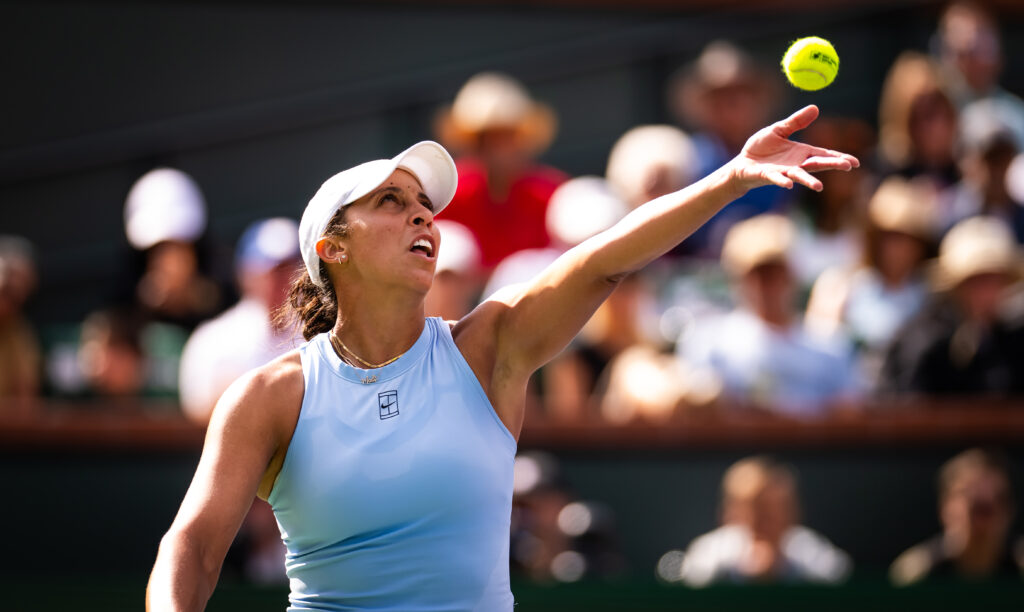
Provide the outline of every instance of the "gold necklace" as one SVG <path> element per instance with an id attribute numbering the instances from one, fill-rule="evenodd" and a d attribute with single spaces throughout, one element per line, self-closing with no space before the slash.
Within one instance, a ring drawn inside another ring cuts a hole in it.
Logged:
<path id="1" fill-rule="evenodd" d="M 352 357 L 361 364 L 367 368 L 372 369 L 383 367 L 392 363 L 399 359 L 405 353 L 402 353 L 384 362 L 378 364 L 374 364 L 364 360 L 357 355 L 343 343 L 337 336 L 332 329 L 329 333 L 329 339 L 333 347 L 339 354 L 343 351 Z"/>

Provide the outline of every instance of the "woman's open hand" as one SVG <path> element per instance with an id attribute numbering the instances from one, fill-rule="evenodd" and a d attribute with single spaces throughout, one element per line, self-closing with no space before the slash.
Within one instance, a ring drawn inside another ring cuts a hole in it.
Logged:
<path id="1" fill-rule="evenodd" d="M 817 118 L 819 111 L 815 105 L 809 105 L 784 119 L 760 130 L 748 140 L 740 154 L 728 164 L 732 176 L 744 190 L 770 184 L 790 189 L 796 182 L 819 192 L 822 188 L 822 182 L 810 173 L 827 170 L 848 170 L 859 167 L 859 161 L 851 155 L 789 140 L 792 134 L 807 127 Z"/>

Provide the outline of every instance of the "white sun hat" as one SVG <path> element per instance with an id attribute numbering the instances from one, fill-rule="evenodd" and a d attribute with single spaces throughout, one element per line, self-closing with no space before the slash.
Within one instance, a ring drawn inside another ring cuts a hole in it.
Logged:
<path id="1" fill-rule="evenodd" d="M 439 231 L 441 240 L 437 254 L 435 272 L 449 271 L 461 274 L 472 274 L 480 267 L 481 255 L 477 240 L 471 230 L 461 223 L 449 220 L 436 220 L 435 224 Z"/>
<path id="2" fill-rule="evenodd" d="M 205 200 L 197 184 L 188 174 L 174 168 L 157 168 L 140 177 L 131 188 L 127 197 L 124 211 L 126 236 L 133 247 L 140 250 L 146 250 L 158 243 L 169 240 L 187 242 L 195 242 L 206 228 L 207 216 Z"/>
<path id="3" fill-rule="evenodd" d="M 446 150 L 438 143 L 431 141 L 422 141 L 412 146 L 393 158 L 370 161 L 338 173 L 326 180 L 309 202 L 302 216 L 299 228 L 299 238 L 303 260 L 312 280 L 321 285 L 327 281 L 320 276 L 320 259 L 316 252 L 316 245 L 322 236 L 330 220 L 338 210 L 358 200 L 378 187 L 398 168 L 407 170 L 417 178 L 431 202 L 435 215 L 445 208 L 454 196 L 457 185 L 457 171 L 453 160 Z"/>
<path id="4" fill-rule="evenodd" d="M 574 246 L 614 225 L 628 212 L 627 206 L 610 188 L 604 179 L 594 176 L 584 176 L 571 179 L 559 186 L 551 195 L 546 214 L 546 227 L 550 235 L 567 248 Z"/>

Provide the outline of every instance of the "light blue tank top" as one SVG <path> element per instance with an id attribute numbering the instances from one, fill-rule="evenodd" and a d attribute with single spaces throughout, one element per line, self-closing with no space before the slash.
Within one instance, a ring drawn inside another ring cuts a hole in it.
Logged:
<path id="1" fill-rule="evenodd" d="M 511 611 L 514 603 L 509 584 L 509 536 L 515 440 L 496 415 L 481 385 L 453 341 L 447 322 L 430 317 L 414 346 L 394 363 L 374 370 L 355 369 L 338 359 L 325 333 L 314 338 L 299 350 L 306 385 L 301 411 L 281 470 L 268 499 L 275 513 L 287 551 L 286 567 L 291 589 L 289 610 Z"/>

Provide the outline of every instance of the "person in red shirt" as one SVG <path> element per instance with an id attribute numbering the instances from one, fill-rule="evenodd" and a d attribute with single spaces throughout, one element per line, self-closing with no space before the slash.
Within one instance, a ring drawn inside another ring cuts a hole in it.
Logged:
<path id="1" fill-rule="evenodd" d="M 568 178 L 562 171 L 536 163 L 536 158 L 550 143 L 556 131 L 556 117 L 551 109 L 533 100 L 520 82 L 504 74 L 486 72 L 475 75 L 459 91 L 451 107 L 444 110 L 439 117 L 437 131 L 442 142 L 457 153 L 458 187 L 451 207 L 443 218 L 462 223 L 473 232 L 481 248 L 481 265 L 487 273 L 505 257 L 522 249 L 547 247 L 550 241 L 545 225 L 548 201 L 555 189 Z"/>

